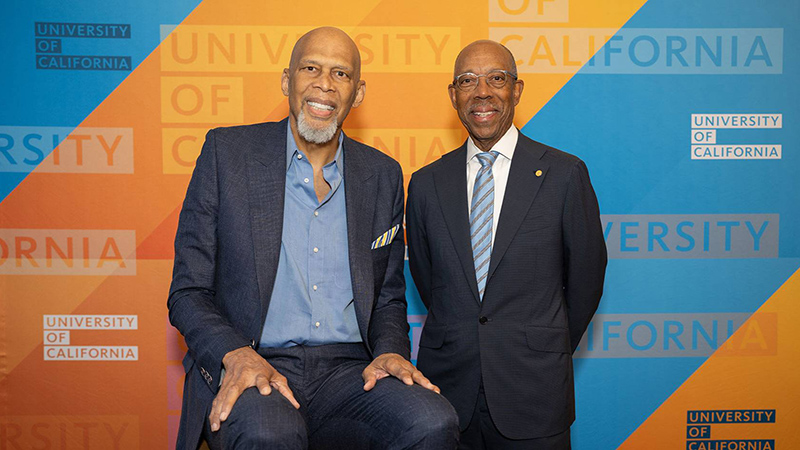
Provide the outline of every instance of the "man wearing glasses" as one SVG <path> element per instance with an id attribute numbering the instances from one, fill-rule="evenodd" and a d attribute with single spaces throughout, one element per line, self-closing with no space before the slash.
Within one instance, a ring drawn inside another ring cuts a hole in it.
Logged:
<path id="1" fill-rule="evenodd" d="M 407 225 L 411 273 L 429 313 L 421 338 L 417 364 L 455 408 L 459 415 L 462 449 L 509 449 L 570 448 L 569 428 L 575 417 L 572 356 L 601 298 L 607 257 L 597 202 L 586 167 L 580 159 L 527 138 L 513 126 L 513 115 L 525 85 L 518 78 L 514 56 L 503 46 L 493 41 L 477 41 L 464 48 L 455 61 L 453 83 L 448 87 L 451 100 L 470 136 L 461 147 L 413 174 L 409 187 Z"/>

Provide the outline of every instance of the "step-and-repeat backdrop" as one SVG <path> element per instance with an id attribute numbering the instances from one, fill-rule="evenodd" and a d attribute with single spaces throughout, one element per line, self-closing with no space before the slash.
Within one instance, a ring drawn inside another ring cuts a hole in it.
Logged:
<path id="1" fill-rule="evenodd" d="M 526 135 L 585 159 L 599 198 L 610 259 L 603 302 L 575 356 L 578 419 L 573 427 L 574 449 L 681 448 L 706 450 L 800 448 L 800 273 L 800 142 L 798 138 L 800 5 L 792 0 L 757 2 L 742 0 L 491 0 L 448 2 L 421 0 L 302 1 L 222 0 L 36 2 L 3 4 L 0 31 L 3 67 L 0 78 L 0 449 L 153 449 L 174 447 L 182 393 L 182 338 L 168 323 L 166 305 L 178 212 L 205 133 L 211 127 L 281 119 L 289 111 L 278 83 L 296 38 L 315 26 L 332 25 L 346 29 L 361 49 L 368 97 L 346 122 L 346 133 L 398 159 L 406 176 L 460 144 L 466 136 L 446 95 L 454 60 L 461 47 L 482 37 L 497 40 L 513 51 L 526 88 L 515 121 Z M 427 314 L 407 276 L 412 343 L 415 347 Z"/>

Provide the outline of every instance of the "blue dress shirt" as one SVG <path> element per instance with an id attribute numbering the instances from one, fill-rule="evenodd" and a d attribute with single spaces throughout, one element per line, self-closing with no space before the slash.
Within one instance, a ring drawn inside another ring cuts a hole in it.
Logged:
<path id="1" fill-rule="evenodd" d="M 290 128 L 287 124 L 287 165 L 282 240 L 276 279 L 260 342 L 264 347 L 290 347 L 296 345 L 320 345 L 334 343 L 361 342 L 354 305 L 349 262 L 346 207 L 343 173 L 343 134 L 339 135 L 339 145 L 333 161 L 323 167 L 323 176 L 332 189 L 320 203 L 315 193 L 313 169 L 305 154 L 298 149 Z"/>

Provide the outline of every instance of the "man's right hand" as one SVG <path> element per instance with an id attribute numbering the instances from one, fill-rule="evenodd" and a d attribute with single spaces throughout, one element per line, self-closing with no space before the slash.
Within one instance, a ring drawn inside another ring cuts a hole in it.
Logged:
<path id="1" fill-rule="evenodd" d="M 218 393 L 213 401 L 209 419 L 212 431 L 219 430 L 221 422 L 227 419 L 235 403 L 244 390 L 251 387 L 256 387 L 262 395 L 270 395 L 274 387 L 293 404 L 296 409 L 300 407 L 288 385 L 287 379 L 282 375 L 262 357 L 250 347 L 242 347 L 226 354 L 222 361 L 226 372 Z"/>

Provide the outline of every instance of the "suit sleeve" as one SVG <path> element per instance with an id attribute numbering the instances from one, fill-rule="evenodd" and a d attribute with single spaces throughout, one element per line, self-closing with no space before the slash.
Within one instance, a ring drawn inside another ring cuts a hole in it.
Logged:
<path id="1" fill-rule="evenodd" d="M 606 248 L 602 230 L 597 199 L 589 178 L 588 170 L 583 162 L 579 161 L 572 169 L 562 218 L 563 230 L 565 276 L 564 285 L 572 352 L 576 349 L 597 308 L 602 295 L 607 257 Z"/>
<path id="2" fill-rule="evenodd" d="M 405 241 L 402 232 L 398 232 L 390 245 L 389 259 L 382 285 L 373 310 L 369 332 L 369 337 L 373 351 L 373 358 L 385 353 L 396 353 L 410 360 L 410 343 L 408 335 L 409 327 L 407 320 L 407 306 L 405 295 L 404 263 L 405 259 Z M 397 178 L 392 213 L 392 225 L 403 223 L 404 198 L 402 172 L 399 165 L 396 165 Z"/>
<path id="3" fill-rule="evenodd" d="M 408 239 L 409 266 L 416 287 L 425 306 L 429 308 L 430 302 L 431 278 L 431 264 L 430 250 L 425 225 L 423 202 L 424 200 L 418 190 L 417 179 L 412 175 L 408 190 L 408 200 L 406 218 L 406 227 Z"/>
<path id="4" fill-rule="evenodd" d="M 215 306 L 215 283 L 217 240 L 217 218 L 219 207 L 219 197 L 217 171 L 217 155 L 214 133 L 212 129 L 207 135 L 190 182 L 180 216 L 175 242 L 175 255 L 172 282 L 167 303 L 170 321 L 184 336 L 190 355 L 203 373 L 207 383 L 215 393 L 218 389 L 223 355 L 234 349 L 250 345 L 249 341 L 237 331 Z"/>

